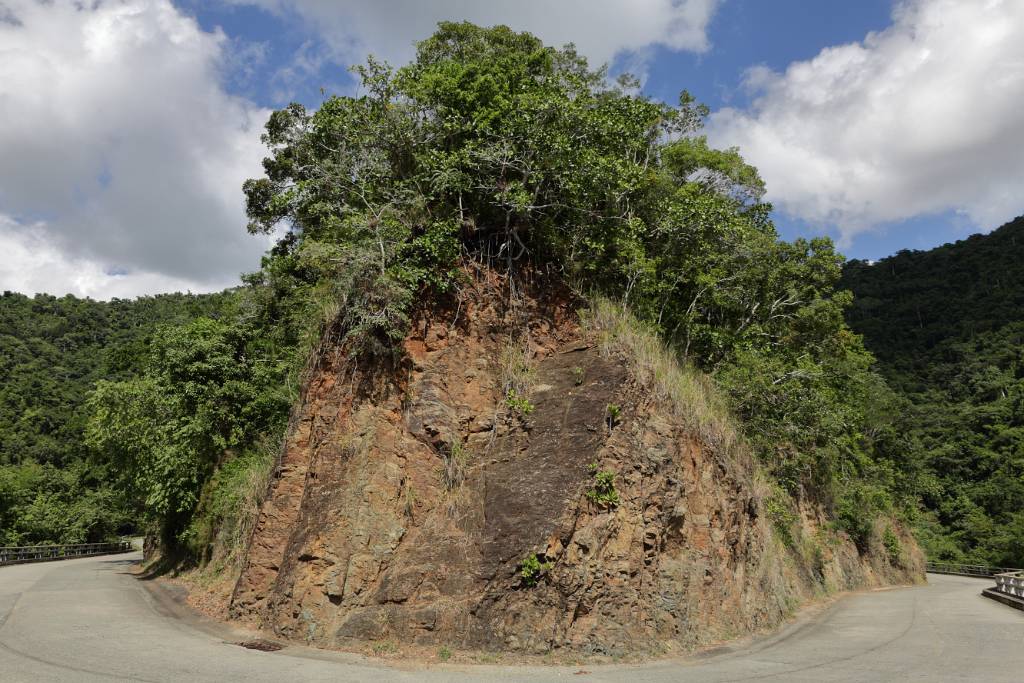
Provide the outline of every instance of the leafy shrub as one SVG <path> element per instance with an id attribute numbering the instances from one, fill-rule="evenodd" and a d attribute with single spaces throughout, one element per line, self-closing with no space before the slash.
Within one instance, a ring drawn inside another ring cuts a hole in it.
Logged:
<path id="1" fill-rule="evenodd" d="M 520 563 L 519 568 L 519 573 L 522 585 L 529 587 L 536 585 L 541 576 L 553 568 L 554 562 L 543 560 L 537 553 L 533 553 L 524 558 Z"/>
<path id="2" fill-rule="evenodd" d="M 615 404 L 609 404 L 606 409 L 606 422 L 609 432 L 619 423 L 621 416 L 621 409 L 619 405 Z"/>
<path id="3" fill-rule="evenodd" d="M 765 510 L 774 529 L 782 542 L 788 547 L 792 548 L 795 544 L 793 530 L 798 520 L 796 513 L 793 511 L 791 502 L 788 496 L 784 491 L 775 489 L 772 494 L 764 499 Z"/>
<path id="4" fill-rule="evenodd" d="M 891 500 L 889 492 L 874 483 L 856 482 L 849 482 L 843 491 L 834 511 L 834 523 L 837 528 L 846 532 L 862 554 L 868 551 L 875 522 L 881 514 L 891 510 Z"/>
<path id="5" fill-rule="evenodd" d="M 895 566 L 902 566 L 903 562 L 903 552 L 902 545 L 898 536 L 888 525 L 882 535 L 882 541 L 887 553 L 890 563 Z"/>
<path id="6" fill-rule="evenodd" d="M 618 505 L 620 501 L 619 496 L 614 486 L 615 474 L 610 471 L 601 471 L 596 463 L 592 463 L 587 467 L 594 479 L 593 487 L 586 492 L 587 498 L 599 505 L 607 507 L 614 507 Z"/>
<path id="7" fill-rule="evenodd" d="M 528 416 L 534 411 L 535 407 L 527 398 L 518 394 L 515 389 L 510 389 L 507 394 L 506 399 L 506 403 L 510 408 L 524 416 Z"/>

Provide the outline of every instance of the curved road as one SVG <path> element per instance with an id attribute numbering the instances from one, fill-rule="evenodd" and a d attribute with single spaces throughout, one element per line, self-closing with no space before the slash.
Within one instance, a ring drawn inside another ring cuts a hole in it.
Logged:
<path id="1" fill-rule="evenodd" d="M 815 617 L 788 627 L 776 636 L 707 657 L 634 666 L 593 666 L 564 668 L 435 665 L 420 668 L 387 666 L 359 656 L 315 651 L 295 646 L 273 654 L 244 649 L 168 615 L 129 571 L 138 554 L 0 567 L 0 681 L 368 681 L 543 681 L 829 681 L 1024 681 L 1024 614 L 979 596 L 986 582 L 975 579 L 932 575 L 928 586 L 853 594 Z"/>

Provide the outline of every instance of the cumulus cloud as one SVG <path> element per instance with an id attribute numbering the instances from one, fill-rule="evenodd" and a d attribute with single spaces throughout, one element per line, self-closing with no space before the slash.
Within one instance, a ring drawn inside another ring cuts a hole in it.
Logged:
<path id="1" fill-rule="evenodd" d="M 837 228 L 844 240 L 875 226 L 919 215 L 953 211 L 966 215 L 977 227 L 991 228 L 1024 211 L 1024 114 L 1024 0 L 908 0 L 895 6 L 891 27 L 868 35 L 862 42 L 823 49 L 813 60 L 792 63 L 782 74 L 760 66 L 748 71 L 746 82 L 756 95 L 749 110 L 723 109 L 712 116 L 708 132 L 717 145 L 739 145 L 745 157 L 760 169 L 768 184 L 768 198 L 790 215 Z"/>
<path id="2" fill-rule="evenodd" d="M 0 215 L 0 289 L 32 294 L 43 292 L 57 294 L 72 293 L 78 296 L 104 299 L 117 298 L 131 298 L 141 294 L 176 291 L 196 291 L 196 283 L 192 280 L 173 277 L 159 272 L 104 266 L 98 261 L 72 255 L 57 248 L 47 234 L 45 225 L 20 225 L 8 217 Z M 212 288 L 217 289 L 237 284 L 235 277 Z"/>
<path id="3" fill-rule="evenodd" d="M 519 0 L 515 2 L 482 2 L 478 0 L 379 0 L 372 2 L 357 0 L 231 0 L 236 3 L 258 5 L 279 13 L 296 13 L 320 34 L 343 62 L 361 62 L 370 52 L 395 64 L 405 63 L 414 53 L 414 43 L 430 35 L 440 20 L 466 20 L 483 25 L 505 24 L 515 29 L 530 31 L 549 44 L 558 45 L 574 42 L 579 50 L 596 64 L 604 63 L 623 53 L 634 53 L 654 45 L 661 45 L 671 49 L 704 52 L 709 48 L 707 29 L 720 0 Z"/>
<path id="4" fill-rule="evenodd" d="M 212 290 L 235 282 L 239 272 L 255 268 L 266 243 L 246 235 L 241 184 L 246 177 L 259 174 L 263 150 L 258 134 L 269 113 L 223 91 L 222 76 L 230 43 L 222 33 L 207 33 L 166 0 L 113 0 L 105 2 L 6 0 L 0 20 L 0 224 L 0 288 L 116 297 L 164 289 Z"/>

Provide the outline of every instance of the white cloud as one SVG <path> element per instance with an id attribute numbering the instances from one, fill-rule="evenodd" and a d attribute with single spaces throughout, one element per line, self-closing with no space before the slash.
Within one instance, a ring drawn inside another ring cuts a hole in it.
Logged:
<path id="1" fill-rule="evenodd" d="M 744 156 L 760 169 L 768 184 L 768 198 L 782 210 L 803 219 L 836 227 L 844 240 L 880 224 L 926 214 L 956 210 L 982 228 L 992 228 L 1024 211 L 1024 114 L 1024 0 L 910 0 L 896 6 L 890 28 L 867 36 L 862 42 L 823 49 L 813 60 L 793 63 L 781 74 L 760 66 L 748 72 L 747 84 L 758 94 L 749 110 L 723 109 L 712 116 L 708 132 L 717 145 L 739 145 Z"/>
<path id="2" fill-rule="evenodd" d="M 72 293 L 78 296 L 106 299 L 115 298 L 130 298 L 149 293 L 176 291 L 197 291 L 193 281 L 174 277 L 159 272 L 134 270 L 126 272 L 122 269 L 104 267 L 100 262 L 70 255 L 56 248 L 43 225 L 23 226 L 0 214 L 0 289 L 28 294 L 43 293 Z M 221 289 L 238 284 L 236 278 L 225 278 L 221 283 L 213 283 L 212 289 Z"/>
<path id="3" fill-rule="evenodd" d="M 637 52 L 656 44 L 672 49 L 702 52 L 708 50 L 707 27 L 720 0 L 520 0 L 513 2 L 495 2 L 476 0 L 379 0 L 372 2 L 360 0 L 231 0 L 236 3 L 259 5 L 277 12 L 296 12 L 332 46 L 341 61 L 361 63 L 370 52 L 397 65 L 407 61 L 414 55 L 414 43 L 429 36 L 441 20 L 465 20 L 483 25 L 506 24 L 514 29 L 530 31 L 549 44 L 559 46 L 571 42 L 596 65 L 611 61 L 617 54 Z"/>
<path id="4" fill-rule="evenodd" d="M 116 0 L 98 3 L 7 1 L 0 27 L 0 241 L 0 289 L 28 289 L 109 297 L 180 288 L 211 290 L 236 281 L 238 272 L 256 267 L 266 242 L 246 235 L 241 184 L 246 177 L 259 174 L 263 149 L 258 136 L 268 113 L 224 91 L 220 81 L 230 43 L 221 33 L 207 33 L 165 0 Z"/>

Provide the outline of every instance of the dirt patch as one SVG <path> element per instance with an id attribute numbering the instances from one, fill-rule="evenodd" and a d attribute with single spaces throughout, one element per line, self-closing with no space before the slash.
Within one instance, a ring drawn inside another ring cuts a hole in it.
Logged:
<path id="1" fill-rule="evenodd" d="M 285 646 L 279 643 L 265 639 L 254 639 L 235 643 L 235 644 L 247 649 L 251 649 L 266 652 L 275 652 L 283 649 Z"/>

